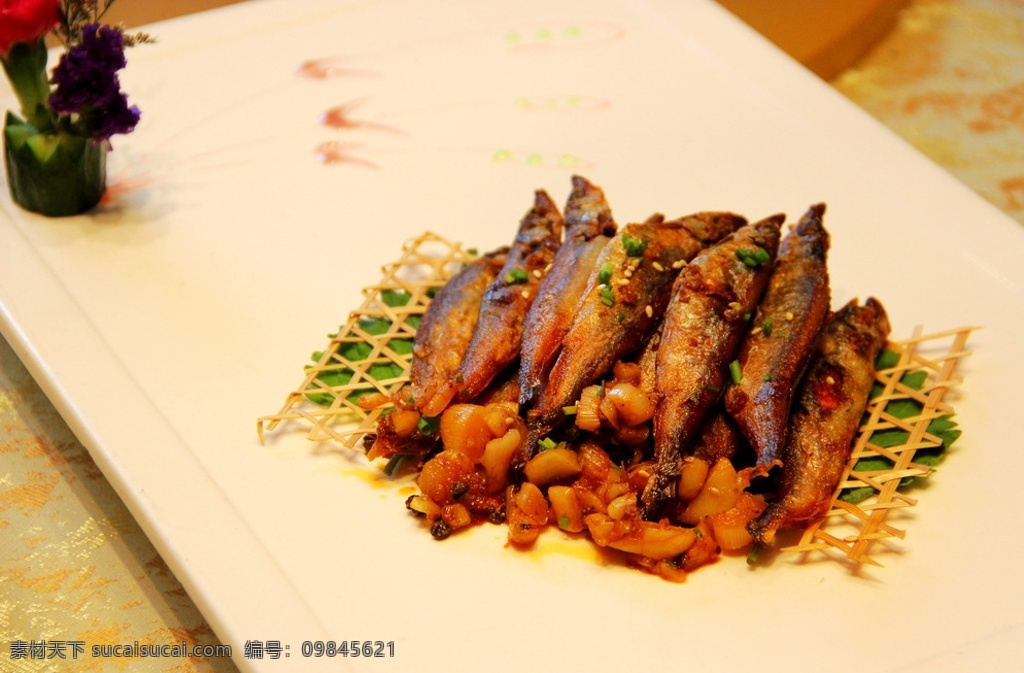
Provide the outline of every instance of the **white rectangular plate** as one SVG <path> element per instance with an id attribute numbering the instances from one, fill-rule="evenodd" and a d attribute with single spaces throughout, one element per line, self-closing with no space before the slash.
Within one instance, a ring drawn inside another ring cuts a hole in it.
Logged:
<path id="1" fill-rule="evenodd" d="M 253 671 L 333 669 L 451 671 L 552 669 L 591 670 L 963 670 L 1002 670 L 1023 655 L 1022 509 L 1012 501 L 1024 466 L 1016 431 L 1014 389 L 1024 378 L 1016 343 L 1024 325 L 1024 232 L 710 2 L 525 2 L 512 3 L 303 0 L 266 0 L 157 25 L 160 44 L 134 49 L 122 82 L 144 114 L 136 134 L 116 140 L 110 159 L 110 201 L 88 216 L 47 221 L 0 200 L 0 300 L 3 329 L 217 630 L 239 655 L 245 640 L 278 640 L 289 646 L 290 662 L 236 659 Z M 403 509 L 400 492 L 353 476 L 365 460 L 286 431 L 259 445 L 255 419 L 277 410 L 311 351 L 321 348 L 406 239 L 428 230 L 485 250 L 508 242 L 538 187 L 563 202 L 575 171 L 604 187 L 619 222 L 723 208 L 757 218 L 782 210 L 794 219 L 816 200 L 828 202 L 834 304 L 874 294 L 886 303 L 899 339 L 921 324 L 928 331 L 978 324 L 956 408 L 964 435 L 905 519 L 907 539 L 882 556 L 886 567 L 854 573 L 836 562 L 796 563 L 795 557 L 752 571 L 738 558 L 725 559 L 679 585 L 586 558 L 585 545 L 554 544 L 562 553 L 522 554 L 505 548 L 502 528 L 487 526 L 436 544 Z M 394 658 L 341 661 L 301 657 L 303 640 L 394 640 Z"/>

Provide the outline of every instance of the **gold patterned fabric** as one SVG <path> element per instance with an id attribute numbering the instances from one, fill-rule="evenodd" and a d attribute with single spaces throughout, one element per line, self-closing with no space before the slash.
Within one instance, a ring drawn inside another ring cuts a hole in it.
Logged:
<path id="1" fill-rule="evenodd" d="M 225 657 L 133 657 L 93 656 L 94 646 L 171 645 L 192 654 L 195 646 L 219 643 L 204 619 L 89 456 L 5 341 L 0 340 L 0 669 L 13 673 L 60 672 L 155 671 L 181 673 L 229 672 L 237 670 Z M 24 642 L 24 658 L 11 650 Z M 76 657 L 74 643 L 82 643 Z"/>
<path id="2" fill-rule="evenodd" d="M 94 645 L 216 645 L 218 640 L 139 527 L 5 341 L 0 338 L 0 667 L 5 671 L 172 671 L 176 672 L 235 671 L 233 664 L 224 657 L 137 658 L 92 657 Z M 901 14 L 892 32 L 859 63 L 831 82 L 841 92 L 1004 211 L 1024 223 L 1024 0 L 915 0 Z M 11 658 L 14 643 L 62 642 L 65 658 Z M 69 643 L 82 642 L 87 650 L 73 660 Z"/>
<path id="3" fill-rule="evenodd" d="M 1024 0 L 916 0 L 903 11 L 894 29 L 862 60 L 832 81 L 834 87 L 995 205 L 1024 224 Z"/>

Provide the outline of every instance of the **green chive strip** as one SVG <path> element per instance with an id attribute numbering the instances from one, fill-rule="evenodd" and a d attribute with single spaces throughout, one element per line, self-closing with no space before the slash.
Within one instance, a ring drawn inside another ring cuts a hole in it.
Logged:
<path id="1" fill-rule="evenodd" d="M 624 233 L 622 236 L 623 245 L 626 253 L 629 257 L 642 257 L 648 246 L 648 241 L 635 238 Z"/>
<path id="2" fill-rule="evenodd" d="M 401 464 L 408 455 L 399 453 L 392 456 L 390 458 L 383 469 L 384 474 L 389 477 L 393 476 L 398 470 Z"/>
<path id="3" fill-rule="evenodd" d="M 418 428 L 422 434 L 429 437 L 440 430 L 440 416 L 432 417 L 422 416 L 417 423 Z"/>
<path id="4" fill-rule="evenodd" d="M 521 284 L 527 282 L 529 275 L 524 269 L 518 268 L 514 268 L 505 274 L 504 280 L 508 284 Z"/>
<path id="5" fill-rule="evenodd" d="M 739 384 L 742 378 L 742 373 L 740 364 L 737 360 L 733 360 L 729 365 L 729 370 L 731 379 L 733 384 Z"/>
<path id="6" fill-rule="evenodd" d="M 751 268 L 755 268 L 764 265 L 771 261 L 771 255 L 760 246 L 755 249 L 751 250 L 744 248 L 740 248 L 736 250 L 736 257 L 747 266 Z"/>

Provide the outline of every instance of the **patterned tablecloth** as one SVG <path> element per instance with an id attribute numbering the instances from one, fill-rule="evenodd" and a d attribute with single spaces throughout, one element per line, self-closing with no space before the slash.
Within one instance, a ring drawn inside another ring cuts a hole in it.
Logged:
<path id="1" fill-rule="evenodd" d="M 215 656 L 150 659 L 70 657 L 77 642 L 89 650 L 96 644 L 216 645 L 218 639 L 89 457 L 6 342 L 0 338 L 0 669 L 7 671 L 236 671 L 230 659 Z M 892 32 L 859 62 L 835 78 L 832 86 L 1024 225 L 1024 0 L 915 0 L 902 12 Z M 11 656 L 12 640 L 33 648 L 45 641 L 51 658 Z"/>
<path id="2" fill-rule="evenodd" d="M 1019 0 L 916 0 L 905 9 L 892 33 L 858 63 L 834 79 L 834 87 L 999 208 L 1024 224 L 1024 3 Z"/>

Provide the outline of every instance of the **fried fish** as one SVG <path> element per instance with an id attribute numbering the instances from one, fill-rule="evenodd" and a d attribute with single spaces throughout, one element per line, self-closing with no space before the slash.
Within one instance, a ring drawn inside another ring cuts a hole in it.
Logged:
<path id="1" fill-rule="evenodd" d="M 573 188 L 564 210 L 565 238 L 553 261 L 550 271 L 546 274 L 537 291 L 537 297 L 526 316 L 522 341 L 522 358 L 519 372 L 520 404 L 528 404 L 547 373 L 570 326 L 587 283 L 588 275 L 579 271 L 591 269 L 603 249 L 615 233 L 617 228 L 602 190 L 578 175 L 572 177 Z"/>
<path id="2" fill-rule="evenodd" d="M 722 239 L 746 223 L 742 217 L 729 213 L 705 212 L 670 221 L 652 220 L 645 223 L 628 225 L 604 248 L 588 278 L 586 290 L 546 382 L 541 388 L 527 416 L 532 440 L 538 440 L 564 419 L 563 407 L 574 404 L 583 389 L 611 369 L 617 360 L 641 347 L 648 336 L 660 321 L 671 294 L 672 284 L 682 267 L 709 244 Z"/>
<path id="3" fill-rule="evenodd" d="M 757 543 L 767 545 L 773 542 L 776 531 L 784 525 L 808 521 L 825 514 L 844 472 L 850 455 L 852 442 L 867 404 L 875 373 L 874 363 L 891 329 L 885 310 L 875 298 L 869 298 L 862 307 L 854 299 L 831 317 L 817 343 L 815 353 L 797 393 L 791 414 L 788 438 L 781 455 L 783 463 L 778 498 L 770 504 L 759 517 L 748 524 L 748 531 Z"/>
<path id="4" fill-rule="evenodd" d="M 697 256 L 676 279 L 666 310 L 657 354 L 655 390 L 657 403 L 654 419 L 654 471 L 642 495 L 642 507 L 646 516 L 653 516 L 660 501 L 672 495 L 671 488 L 683 451 L 692 440 L 704 417 L 719 398 L 746 326 L 745 316 L 753 311 L 770 276 L 778 247 L 783 216 L 777 215 L 746 226 Z"/>
<path id="5" fill-rule="evenodd" d="M 457 394 L 459 401 L 470 401 L 486 389 L 498 374 L 520 357 L 525 317 L 535 299 L 545 271 L 553 261 L 561 243 L 563 223 L 562 216 L 545 191 L 537 190 L 534 205 L 521 221 L 517 235 L 500 272 L 484 293 L 472 338 L 456 374 L 439 389 L 437 400 L 443 403 L 422 411 L 429 416 L 438 414 Z"/>
<path id="6" fill-rule="evenodd" d="M 506 260 L 509 248 L 505 247 L 472 260 L 440 288 L 426 309 L 416 333 L 409 373 L 410 383 L 408 389 L 412 404 L 428 416 L 437 416 L 449 401 L 437 393 L 453 379 L 472 338 L 485 291 L 498 276 Z"/>
<path id="7" fill-rule="evenodd" d="M 822 223 L 825 204 L 818 204 L 811 207 L 781 242 L 777 262 L 749 330 L 743 341 L 737 358 L 742 372 L 741 380 L 727 389 L 724 398 L 726 408 L 756 452 L 758 465 L 769 466 L 777 460 L 784 444 L 788 426 L 789 411 L 796 386 L 807 365 L 821 330 L 829 314 L 830 294 L 826 258 L 829 245 L 829 236 Z"/>

